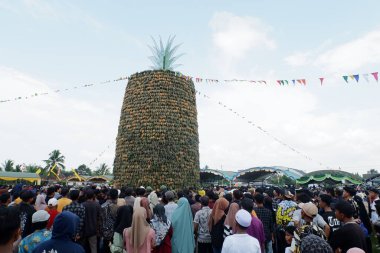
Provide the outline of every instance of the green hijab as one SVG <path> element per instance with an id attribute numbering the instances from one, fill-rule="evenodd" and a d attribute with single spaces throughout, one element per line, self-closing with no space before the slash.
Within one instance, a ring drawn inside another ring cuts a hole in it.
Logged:
<path id="1" fill-rule="evenodd" d="M 194 238 L 193 219 L 190 206 L 188 200 L 183 197 L 178 200 L 178 206 L 173 213 L 171 222 L 172 222 L 173 231 L 173 235 L 171 240 L 172 244 L 172 253 L 193 253 L 195 246 Z"/>

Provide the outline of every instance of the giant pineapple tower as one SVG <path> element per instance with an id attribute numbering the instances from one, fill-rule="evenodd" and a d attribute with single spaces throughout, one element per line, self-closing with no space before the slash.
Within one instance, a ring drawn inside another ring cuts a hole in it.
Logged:
<path id="1" fill-rule="evenodd" d="M 174 38 L 169 38 L 165 47 L 161 40 L 157 44 L 153 39 L 154 45 L 151 49 L 153 54 L 150 58 L 154 65 L 152 70 L 136 73 L 130 77 L 126 89 L 121 114 L 116 145 L 116 154 L 114 162 L 114 178 L 117 183 L 134 187 L 142 185 L 156 188 L 163 184 L 173 189 L 180 189 L 185 187 L 198 185 L 199 179 L 199 142 L 195 90 L 194 83 L 189 79 L 178 73 L 172 71 L 175 66 L 174 63 L 179 56 L 174 56 L 179 45 L 172 47 Z"/>

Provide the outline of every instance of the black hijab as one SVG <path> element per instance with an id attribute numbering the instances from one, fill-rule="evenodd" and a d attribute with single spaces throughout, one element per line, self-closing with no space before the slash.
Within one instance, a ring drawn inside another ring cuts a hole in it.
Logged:
<path id="1" fill-rule="evenodd" d="M 114 231 L 120 233 L 118 234 L 123 234 L 123 230 L 126 228 L 130 227 L 132 223 L 133 209 L 131 206 L 125 205 L 127 206 L 123 206 L 118 209 L 116 219 L 114 226 Z"/>

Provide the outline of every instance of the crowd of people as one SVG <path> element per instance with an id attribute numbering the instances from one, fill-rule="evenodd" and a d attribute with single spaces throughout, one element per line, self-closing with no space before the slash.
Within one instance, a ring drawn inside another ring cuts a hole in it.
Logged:
<path id="1" fill-rule="evenodd" d="M 174 191 L 163 185 L 158 189 L 140 187 L 136 189 L 129 187 L 115 187 L 91 185 L 78 187 L 72 187 L 56 185 L 44 186 L 31 186 L 18 184 L 13 186 L 0 186 L 0 252 L 39 253 L 111 253 L 236 253 L 303 253 L 372 252 L 372 243 L 379 244 L 380 240 L 371 242 L 371 235 L 376 235 L 379 231 L 379 219 L 380 207 L 379 192 L 377 188 L 360 189 L 350 186 L 339 188 L 298 188 L 260 187 L 256 188 L 240 187 L 236 188 L 213 186 L 200 189 L 191 188 Z"/>

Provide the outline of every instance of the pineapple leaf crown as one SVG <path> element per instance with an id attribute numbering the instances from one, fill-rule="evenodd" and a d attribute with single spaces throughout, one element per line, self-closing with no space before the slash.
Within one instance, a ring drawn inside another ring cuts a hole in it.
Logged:
<path id="1" fill-rule="evenodd" d="M 174 55 L 178 49 L 182 44 L 179 44 L 174 46 L 173 43 L 175 36 L 169 36 L 165 46 L 161 38 L 160 36 L 159 38 L 159 42 L 157 42 L 152 36 L 153 46 L 148 46 L 153 54 L 149 58 L 153 64 L 154 65 L 150 67 L 154 70 L 172 70 L 172 71 L 177 67 L 182 65 L 180 64 L 174 64 L 178 59 L 179 58 L 185 54 Z"/>

